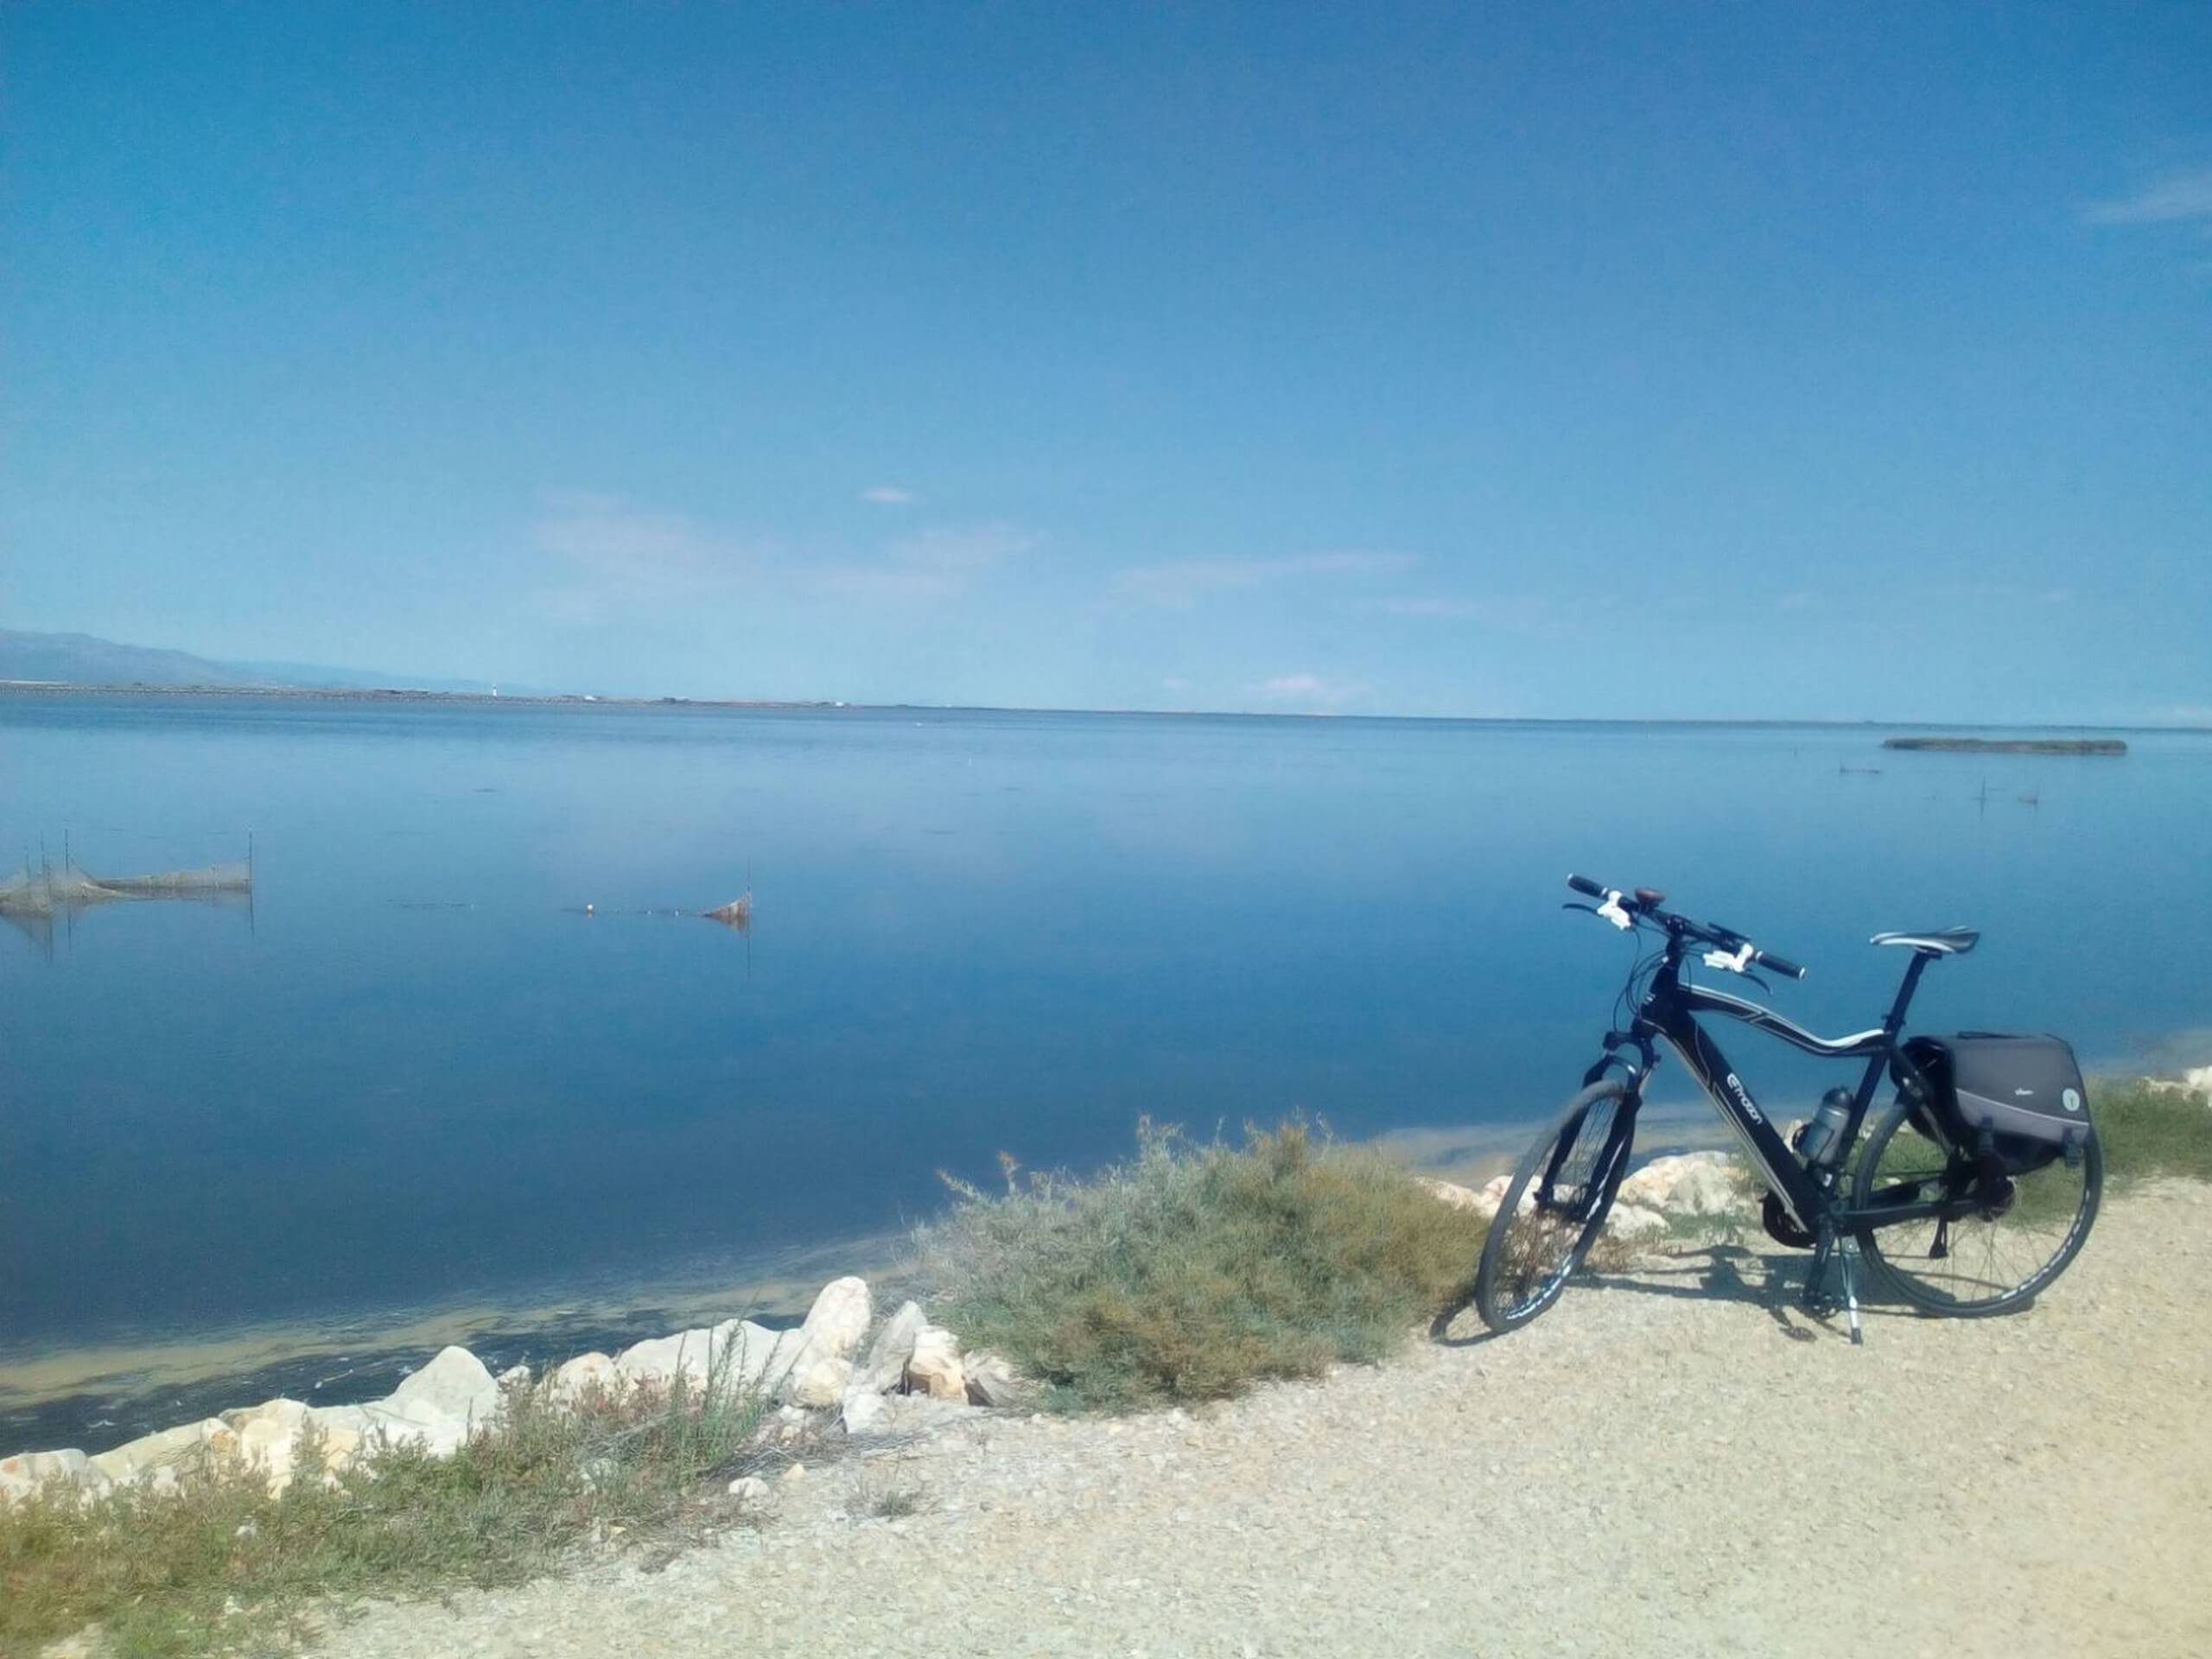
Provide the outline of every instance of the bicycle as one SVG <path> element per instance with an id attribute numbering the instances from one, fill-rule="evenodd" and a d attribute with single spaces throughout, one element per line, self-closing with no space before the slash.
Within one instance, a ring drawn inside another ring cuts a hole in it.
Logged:
<path id="1" fill-rule="evenodd" d="M 1880 1027 L 1836 1039 L 1821 1038 L 1761 1005 L 1690 982 L 1686 973 L 1694 947 L 1704 967 L 1745 976 L 1768 990 L 1754 968 L 1799 981 L 1806 969 L 1735 931 L 1662 910 L 1665 894 L 1645 887 L 1625 893 L 1573 874 L 1567 886 L 1599 904 L 1567 903 L 1627 931 L 1662 934 L 1663 942 L 1633 964 L 1616 1009 L 1633 1010 L 1624 1029 L 1610 1030 L 1581 1089 L 1520 1162 L 1486 1236 L 1475 1285 L 1478 1311 L 1494 1332 L 1524 1326 L 1554 1304 L 1603 1230 L 1628 1167 L 1643 1089 L 1660 1060 L 1655 1039 L 1673 1049 L 1738 1140 L 1764 1190 L 1761 1221 L 1778 1243 L 1814 1251 L 1802 1300 L 1808 1313 L 1824 1319 L 1837 1311 L 1825 1287 L 1831 1260 L 1840 1264 L 1852 1341 L 1861 1341 L 1853 1245 L 1898 1296 L 1924 1312 L 1970 1318 L 2016 1311 L 2050 1284 L 2080 1251 L 2097 1213 L 2102 1179 L 2101 1149 L 2088 1121 L 2036 1170 L 2007 1166 L 1992 1155 L 1993 1139 L 1944 1135 L 1930 1116 L 1939 1090 L 1900 1039 L 1910 1004 L 1929 962 L 1971 952 L 1980 936 L 1970 928 L 1874 935 L 1872 944 L 1911 949 L 1903 982 Z M 1817 1057 L 1867 1063 L 1857 1090 L 1830 1090 L 1815 1116 L 1788 1143 L 1698 1019 L 1700 1014 L 1734 1019 Z M 1859 1138 L 1885 1072 L 1898 1083 L 1895 1101 Z"/>

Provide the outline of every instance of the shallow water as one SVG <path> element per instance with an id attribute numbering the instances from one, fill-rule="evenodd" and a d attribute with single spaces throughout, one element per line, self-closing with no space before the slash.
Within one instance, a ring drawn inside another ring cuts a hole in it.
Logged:
<path id="1" fill-rule="evenodd" d="M 1465 1167 L 1572 1089 L 1627 966 L 1627 944 L 1599 922 L 1558 910 L 1567 869 L 1668 888 L 1679 908 L 1736 926 L 1814 969 L 1773 1001 L 1818 1030 L 1871 1024 L 1904 962 L 1864 943 L 1876 928 L 1976 924 L 1981 950 L 1933 969 L 1917 1011 L 1926 1025 L 2054 1028 L 2107 1064 L 2206 1058 L 2212 1012 L 2198 907 L 2212 736 L 2133 734 L 2125 760 L 1884 753 L 1878 729 L 1474 723 L 0 694 L 0 850 L 134 874 L 254 857 L 251 906 L 110 905 L 41 930 L 0 927 L 0 1441 L 34 1360 L 253 1328 L 351 1330 L 446 1310 L 654 1306 L 772 1274 L 779 1253 L 895 1231 L 942 1202 L 938 1169 L 988 1184 L 1002 1149 L 1030 1166 L 1091 1166 L 1127 1150 L 1141 1115 L 1205 1132 L 1300 1110 Z M 1768 1106 L 1784 1111 L 1839 1078 L 1753 1035 L 1721 1037 Z M 749 933 L 683 915 L 728 899 L 751 883 L 758 905 Z"/>

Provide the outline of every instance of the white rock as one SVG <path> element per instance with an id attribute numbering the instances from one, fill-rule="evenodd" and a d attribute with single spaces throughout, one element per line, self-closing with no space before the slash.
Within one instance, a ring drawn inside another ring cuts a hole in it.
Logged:
<path id="1" fill-rule="evenodd" d="M 572 1404 L 590 1393 L 608 1391 L 620 1381 L 614 1359 L 603 1352 L 594 1351 L 572 1357 L 555 1369 L 551 1386 L 552 1395 L 558 1402 Z"/>
<path id="2" fill-rule="evenodd" d="M 790 1358 L 785 1362 L 785 1345 L 779 1342 L 771 1362 L 776 1370 L 775 1396 L 787 1403 L 818 1409 L 839 1406 L 852 1379 L 854 1355 L 873 1318 L 867 1281 L 854 1275 L 831 1281 L 820 1294 L 790 1346 Z"/>
<path id="3" fill-rule="evenodd" d="M 862 1436 L 883 1433 L 890 1427 L 890 1414 L 884 1395 L 862 1382 L 857 1382 L 847 1390 L 842 1402 L 840 1420 L 845 1433 L 852 1436 Z"/>
<path id="4" fill-rule="evenodd" d="M 869 1288 L 864 1279 L 849 1275 L 830 1282 L 817 1296 L 799 1331 L 802 1340 L 810 1351 L 849 1359 L 855 1355 L 874 1318 Z"/>
<path id="5" fill-rule="evenodd" d="M 967 1399 L 976 1406 L 1003 1408 L 1023 1404 L 1028 1396 L 1027 1385 L 1008 1362 L 994 1354 L 981 1353 L 966 1357 L 963 1364 Z"/>
<path id="6" fill-rule="evenodd" d="M 448 1346 L 424 1366 L 407 1377 L 384 1402 L 396 1413 L 411 1418 L 432 1414 L 457 1419 L 471 1427 L 487 1427 L 496 1415 L 499 1402 L 499 1382 L 478 1357 L 463 1347 Z"/>
<path id="7" fill-rule="evenodd" d="M 309 1408 L 302 1402 L 277 1397 L 256 1407 L 224 1412 L 222 1420 L 238 1436 L 238 1456 L 268 1476 L 272 1492 L 281 1493 L 292 1478 L 297 1440 L 309 1420 Z"/>
<path id="8" fill-rule="evenodd" d="M 779 1478 L 779 1484 L 789 1485 L 798 1484 L 804 1478 L 805 1471 L 804 1464 L 794 1462 L 786 1468 Z"/>
<path id="9" fill-rule="evenodd" d="M 772 1488 L 767 1481 L 758 1476 L 748 1475 L 737 1478 L 729 1483 L 727 1491 L 728 1495 L 749 1505 L 766 1504 L 772 1496 Z"/>
<path id="10" fill-rule="evenodd" d="M 733 1379 L 744 1388 L 772 1388 L 798 1354 L 801 1336 L 798 1331 L 777 1332 L 750 1321 L 739 1321 L 731 1353 Z"/>
<path id="11" fill-rule="evenodd" d="M 928 1323 L 918 1302 L 906 1301 L 881 1328 L 864 1362 L 856 1373 L 853 1386 L 883 1394 L 900 1387 L 917 1335 Z"/>
<path id="12" fill-rule="evenodd" d="M 562 1388 L 571 1366 L 579 1368 L 574 1385 L 577 1392 L 594 1381 L 603 1389 L 626 1382 L 667 1386 L 680 1374 L 694 1387 L 704 1387 L 713 1379 L 721 1386 L 747 1389 L 776 1383 L 798 1355 L 799 1333 L 774 1332 L 751 1321 L 731 1319 L 711 1327 L 703 1327 L 636 1344 L 612 1361 L 589 1355 L 570 1362 L 556 1372 L 556 1389 Z M 586 1361 L 603 1361 L 586 1368 Z"/>
<path id="13" fill-rule="evenodd" d="M 1416 1175 L 1415 1181 L 1440 1200 L 1457 1209 L 1478 1209 L 1483 1207 L 1481 1198 L 1473 1189 L 1434 1177 Z M 1495 1214 L 1497 1200 L 1489 1205 L 1488 1213 Z"/>
<path id="14" fill-rule="evenodd" d="M 519 1363 L 498 1374 L 496 1380 L 500 1389 L 506 1392 L 518 1391 L 530 1386 L 534 1377 L 532 1368 L 526 1363 Z"/>
<path id="15" fill-rule="evenodd" d="M 282 1439 L 296 1433 L 308 1420 L 310 1408 L 302 1402 L 279 1397 L 251 1408 L 232 1409 L 221 1414 L 221 1421 L 239 1435 L 241 1453 L 249 1456 Z"/>
<path id="16" fill-rule="evenodd" d="M 705 1384 L 719 1361 L 725 1369 L 730 1363 L 729 1346 L 737 1335 L 738 1321 L 731 1320 L 721 1325 L 690 1330 L 634 1344 L 616 1357 L 613 1366 L 624 1381 L 665 1387 L 682 1376 L 695 1387 Z"/>
<path id="17" fill-rule="evenodd" d="M 1665 1215 L 1655 1210 L 1632 1204 L 1624 1204 L 1617 1201 L 1608 1214 L 1603 1231 L 1608 1236 L 1622 1239 L 1634 1239 L 1667 1231 L 1669 1224 Z"/>
<path id="18" fill-rule="evenodd" d="M 1725 1214 L 1740 1207 L 1741 1202 L 1726 1155 L 1716 1150 L 1659 1157 L 1624 1179 L 1618 1194 L 1620 1202 L 1668 1212 L 1702 1216 Z"/>
<path id="19" fill-rule="evenodd" d="M 63 1481 L 79 1485 L 91 1485 L 95 1479 L 89 1458 L 81 1451 L 74 1448 L 51 1452 L 20 1453 L 0 1460 L 0 1502 L 33 1496 L 50 1482 Z"/>
<path id="20" fill-rule="evenodd" d="M 1494 1178 L 1474 1193 L 1474 1207 L 1486 1218 L 1494 1220 L 1502 1206 L 1513 1179 L 1510 1173 Z M 1532 1192 L 1524 1192 L 1520 1203 L 1520 1211 L 1524 1214 L 1533 1212 L 1535 1203 Z"/>
<path id="21" fill-rule="evenodd" d="M 160 1491 L 173 1485 L 177 1474 L 234 1453 L 238 1445 L 238 1434 L 219 1420 L 209 1418 L 144 1436 L 88 1459 L 91 1469 L 118 1485 L 130 1485 L 145 1480 Z"/>
<path id="22" fill-rule="evenodd" d="M 309 1408 L 307 1422 L 321 1440 L 324 1469 L 331 1473 L 345 1470 L 358 1461 L 376 1432 L 372 1421 L 365 1409 L 357 1405 L 325 1408 Z"/>
<path id="23" fill-rule="evenodd" d="M 411 1444 L 434 1457 L 448 1457 L 465 1445 L 476 1427 L 467 1419 L 445 1414 L 423 1407 L 410 1410 L 396 1408 L 389 1401 L 372 1402 L 359 1408 L 367 1427 L 355 1456 L 372 1458 L 382 1450 Z"/>
<path id="24" fill-rule="evenodd" d="M 782 1380 L 776 1390 L 777 1397 L 791 1405 L 810 1408 L 826 1408 L 841 1404 L 852 1379 L 853 1367 L 850 1359 L 802 1354 L 782 1372 Z"/>
<path id="25" fill-rule="evenodd" d="M 938 1399 L 966 1401 L 967 1390 L 957 1342 L 952 1332 L 938 1326 L 926 1325 L 917 1333 L 913 1351 L 906 1369 L 908 1389 Z"/>

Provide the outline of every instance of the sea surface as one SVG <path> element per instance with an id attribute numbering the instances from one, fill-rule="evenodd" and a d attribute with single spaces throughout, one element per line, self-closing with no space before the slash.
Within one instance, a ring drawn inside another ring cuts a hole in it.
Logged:
<path id="1" fill-rule="evenodd" d="M 2056 1030 L 2101 1066 L 2164 1067 L 2212 1058 L 2212 953 L 2204 944 L 2212 734 L 2130 734 L 2124 760 L 1885 752 L 1882 728 L 1421 721 L 14 693 L 0 695 L 0 861 L 133 875 L 248 858 L 251 902 L 118 904 L 0 930 L 0 1440 L 96 1445 L 240 1376 L 359 1392 L 417 1345 L 458 1329 L 509 1349 L 645 1329 L 689 1304 L 775 1303 L 944 1206 L 944 1173 L 990 1187 L 1007 1154 L 1027 1167 L 1087 1169 L 1130 1152 L 1141 1119 L 1210 1135 L 1300 1113 L 1439 1166 L 1475 1167 L 1571 1091 L 1607 1024 L 1631 946 L 1599 920 L 1560 909 L 1567 871 L 1666 889 L 1674 907 L 1736 927 L 1813 969 L 1771 997 L 1791 1017 L 1830 1033 L 1874 1023 L 1906 957 L 1866 944 L 1873 931 L 1968 923 L 1986 931 L 1978 952 L 1931 969 L 1915 1023 Z M 1719 1036 L 1769 1109 L 1787 1112 L 1840 1077 L 1752 1033 Z M 748 930 L 699 917 L 750 888 Z"/>

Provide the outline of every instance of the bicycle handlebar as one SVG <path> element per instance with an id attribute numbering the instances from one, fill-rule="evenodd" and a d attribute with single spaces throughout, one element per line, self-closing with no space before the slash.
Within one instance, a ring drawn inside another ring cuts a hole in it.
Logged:
<path id="1" fill-rule="evenodd" d="M 1566 880 L 1570 889 L 1591 897 L 1607 898 L 1631 915 L 1649 917 L 1674 934 L 1730 950 L 1750 946 L 1750 959 L 1773 972 L 1798 981 L 1805 978 L 1807 969 L 1788 959 L 1753 946 L 1744 936 L 1726 928 L 1701 924 L 1658 909 L 1661 895 L 1641 890 L 1627 893 L 1611 889 L 1586 877 L 1570 873 Z"/>

